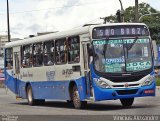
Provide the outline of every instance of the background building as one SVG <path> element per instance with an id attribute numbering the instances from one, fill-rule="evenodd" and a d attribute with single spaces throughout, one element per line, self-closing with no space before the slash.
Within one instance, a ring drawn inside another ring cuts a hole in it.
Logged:
<path id="1" fill-rule="evenodd" d="M 0 35 L 0 57 L 3 57 L 4 51 L 4 47 L 5 45 L 8 41 L 8 36 L 6 35 Z"/>

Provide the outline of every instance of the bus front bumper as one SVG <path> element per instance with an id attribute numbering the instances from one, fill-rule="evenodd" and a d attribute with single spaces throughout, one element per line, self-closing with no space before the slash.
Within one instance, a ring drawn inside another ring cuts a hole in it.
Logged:
<path id="1" fill-rule="evenodd" d="M 129 88 L 113 88 L 105 89 L 95 86 L 94 89 L 94 95 L 95 101 L 108 100 L 120 99 L 127 98 L 143 97 L 148 96 L 155 96 L 156 91 L 156 87 L 155 83 L 150 84 L 152 85 L 147 86 L 143 86 L 131 88 L 127 87 Z"/>

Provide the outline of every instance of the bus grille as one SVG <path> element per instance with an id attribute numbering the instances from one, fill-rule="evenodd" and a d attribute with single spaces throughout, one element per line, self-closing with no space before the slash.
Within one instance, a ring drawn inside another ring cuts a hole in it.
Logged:
<path id="1" fill-rule="evenodd" d="M 139 84 L 129 84 L 128 87 L 137 86 L 139 86 Z M 124 85 L 113 85 L 113 87 L 124 87 Z"/>
<path id="2" fill-rule="evenodd" d="M 134 89 L 130 90 L 118 90 L 116 91 L 118 95 L 125 95 L 136 94 L 138 90 L 139 89 Z"/>

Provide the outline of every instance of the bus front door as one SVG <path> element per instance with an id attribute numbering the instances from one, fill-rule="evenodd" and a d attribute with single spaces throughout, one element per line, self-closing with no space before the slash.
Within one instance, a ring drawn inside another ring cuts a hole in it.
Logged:
<path id="1" fill-rule="evenodd" d="M 88 42 L 83 42 L 82 45 L 83 51 L 83 55 L 84 69 L 84 73 L 83 71 L 85 78 L 86 92 L 86 94 L 88 98 L 92 96 L 91 93 L 92 95 L 91 90 L 91 83 L 90 76 L 89 61 L 88 46 L 90 43 Z"/>
<path id="2" fill-rule="evenodd" d="M 20 52 L 14 52 L 14 63 L 13 70 L 14 68 L 13 74 L 14 72 L 15 86 L 15 93 L 19 98 L 20 93 L 19 86 L 20 72 Z"/>

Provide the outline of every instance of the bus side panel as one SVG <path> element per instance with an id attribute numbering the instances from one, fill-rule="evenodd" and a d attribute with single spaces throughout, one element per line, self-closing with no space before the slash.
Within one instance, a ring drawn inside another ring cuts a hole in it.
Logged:
<path id="1" fill-rule="evenodd" d="M 69 88 L 70 81 L 43 81 L 39 82 L 32 82 L 30 83 L 32 87 L 33 90 L 33 94 L 35 99 L 53 99 L 68 100 L 70 99 Z M 78 88 L 79 96 L 80 94 L 80 98 L 83 102 L 86 98 L 85 89 L 85 82 L 84 78 L 80 78 L 75 81 L 75 82 Z M 22 92 L 22 96 L 25 97 L 24 92 L 24 88 L 23 88 L 21 92 Z M 21 87 L 25 87 L 24 86 L 23 83 Z"/>
<path id="2" fill-rule="evenodd" d="M 70 81 L 43 81 L 39 82 L 32 82 L 30 83 L 33 89 L 34 98 L 37 99 L 52 99 L 69 100 L 70 98 L 69 89 L 69 85 Z M 5 76 L 6 79 L 5 84 L 12 92 L 16 94 L 17 89 L 16 91 L 17 85 L 15 84 L 18 83 L 18 91 L 19 96 L 24 99 L 28 98 L 26 96 L 26 89 L 25 91 L 26 82 L 19 80 L 18 79 L 16 83 L 16 80 L 12 77 L 14 76 L 11 76 L 12 72 L 10 69 L 10 74 L 6 72 Z M 86 98 L 86 91 L 85 78 L 84 77 L 77 79 L 75 82 L 77 86 L 81 101 L 84 101 Z"/>
<path id="3" fill-rule="evenodd" d="M 27 98 L 26 93 L 26 88 L 25 90 L 26 82 L 24 82 L 20 80 L 18 80 L 19 82 L 18 81 L 19 85 L 19 96 L 24 99 L 26 99 Z"/>
<path id="4" fill-rule="evenodd" d="M 87 98 L 86 91 L 86 86 L 85 77 L 83 77 L 81 78 L 76 80 L 76 84 L 78 88 L 78 91 L 80 96 L 80 100 L 83 101 Z"/>
<path id="5" fill-rule="evenodd" d="M 13 71 L 12 70 L 6 71 L 5 69 L 5 83 L 6 87 L 10 89 L 13 93 L 16 93 L 16 82 L 13 76 Z"/>
<path id="6" fill-rule="evenodd" d="M 25 85 L 26 83 L 19 80 L 17 80 L 13 77 L 13 73 L 12 70 L 8 70 L 10 71 L 5 71 L 5 84 L 7 88 L 11 90 L 14 94 L 17 94 L 21 97 L 25 99 L 26 97 Z"/>
<path id="7" fill-rule="evenodd" d="M 69 93 L 68 88 L 69 82 L 67 81 L 43 81 L 41 82 L 31 82 L 31 85 L 33 90 L 33 94 L 35 99 L 56 99 L 65 100 L 69 99 Z"/>

